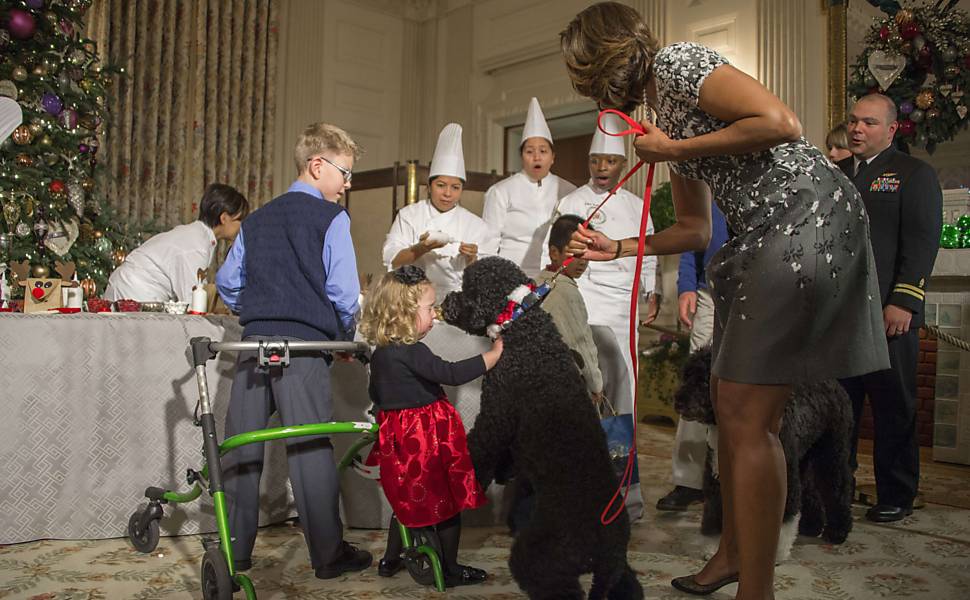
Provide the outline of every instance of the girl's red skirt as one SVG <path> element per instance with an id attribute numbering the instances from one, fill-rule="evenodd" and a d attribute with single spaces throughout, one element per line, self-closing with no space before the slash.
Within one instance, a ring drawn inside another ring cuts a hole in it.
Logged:
<path id="1" fill-rule="evenodd" d="M 446 398 L 442 397 L 434 403 L 421 407 L 378 412 L 379 436 L 366 462 L 370 465 L 379 465 L 381 485 L 397 519 L 406 527 L 422 527 L 439 523 L 464 510 L 478 508 L 486 503 L 486 496 L 477 481 L 467 447 L 466 435 L 460 416 Z"/>

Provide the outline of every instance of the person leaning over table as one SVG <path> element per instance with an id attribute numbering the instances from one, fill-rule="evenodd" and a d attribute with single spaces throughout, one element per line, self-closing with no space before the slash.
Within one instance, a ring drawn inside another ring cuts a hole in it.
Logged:
<path id="1" fill-rule="evenodd" d="M 155 235 L 127 255 L 123 263 L 111 273 L 103 298 L 110 301 L 129 299 L 141 302 L 162 302 L 172 300 L 191 302 L 192 290 L 198 281 L 198 271 L 207 269 L 214 259 L 217 242 L 221 240 L 233 241 L 239 231 L 241 222 L 249 213 L 249 203 L 243 195 L 230 186 L 216 183 L 207 186 L 200 203 L 198 220 Z"/>

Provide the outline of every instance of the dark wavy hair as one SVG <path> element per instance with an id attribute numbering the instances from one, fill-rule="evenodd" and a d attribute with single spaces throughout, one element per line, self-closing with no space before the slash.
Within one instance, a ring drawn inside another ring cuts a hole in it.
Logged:
<path id="1" fill-rule="evenodd" d="M 659 43 L 638 12 L 629 6 L 615 2 L 603 2 L 591 6 L 579 13 L 560 34 L 561 47 L 569 76 L 576 91 L 594 100 L 601 109 L 611 108 L 630 113 L 643 102 L 644 91 L 649 77 L 653 59 L 659 49 Z"/>

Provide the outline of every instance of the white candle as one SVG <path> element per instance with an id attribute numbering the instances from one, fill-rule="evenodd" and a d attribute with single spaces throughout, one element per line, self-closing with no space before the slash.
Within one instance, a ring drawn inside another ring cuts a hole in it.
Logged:
<path id="1" fill-rule="evenodd" d="M 193 288 L 190 310 L 192 313 L 205 314 L 207 310 L 207 294 L 204 286 L 200 284 Z"/>

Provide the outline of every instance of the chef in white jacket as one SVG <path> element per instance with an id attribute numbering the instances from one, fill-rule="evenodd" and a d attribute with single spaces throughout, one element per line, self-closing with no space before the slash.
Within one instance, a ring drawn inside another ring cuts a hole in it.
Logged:
<path id="1" fill-rule="evenodd" d="M 578 286 L 586 304 L 590 325 L 607 325 L 615 334 L 625 359 L 630 377 L 630 403 L 633 397 L 632 363 L 629 348 L 630 301 L 636 265 L 636 256 L 610 261 L 591 261 L 586 271 L 578 280 Z M 627 162 L 623 138 L 606 135 L 597 127 L 589 152 L 590 182 L 563 198 L 558 211 L 562 214 L 574 214 L 586 218 L 602 202 L 624 173 Z M 622 188 L 593 216 L 590 222 L 598 230 L 614 239 L 636 237 L 639 233 L 643 204 L 643 199 Z M 653 290 L 658 261 L 655 256 L 644 257 L 640 277 L 640 299 L 645 302 Z M 622 130 L 619 118 L 607 114 L 602 123 L 608 131 L 617 132 Z M 632 413 L 632 406 L 615 406 L 618 413 Z M 652 220 L 648 220 L 647 235 L 654 232 Z"/>
<path id="2" fill-rule="evenodd" d="M 436 291 L 436 302 L 440 304 L 449 292 L 460 289 L 463 270 L 481 256 L 494 255 L 498 248 L 498 233 L 478 216 L 459 205 L 466 175 L 462 147 L 462 127 L 450 122 L 440 133 L 429 171 L 429 198 L 402 208 L 397 214 L 383 246 L 383 261 L 389 270 L 408 264 L 414 264 L 423 268 Z"/>
<path id="3" fill-rule="evenodd" d="M 526 275 L 534 279 L 549 261 L 546 240 L 550 226 L 558 214 L 556 210 L 560 199 L 575 190 L 575 186 L 550 172 L 555 157 L 552 136 L 537 99 L 533 97 L 530 103 L 520 146 L 523 167 L 521 171 L 495 184 L 486 192 L 483 213 L 484 220 L 501 234 L 498 254 L 514 262 L 522 268 Z"/>
<path id="4" fill-rule="evenodd" d="M 242 219 L 249 213 L 249 203 L 243 195 L 229 185 L 211 184 L 206 189 L 200 204 L 198 220 L 155 235 L 127 255 L 126 259 L 110 276 L 104 296 L 107 300 L 131 299 L 141 302 L 161 302 L 171 300 L 191 302 L 193 288 L 198 282 L 198 269 L 206 270 L 213 261 L 218 240 L 233 240 L 238 233 Z"/>

